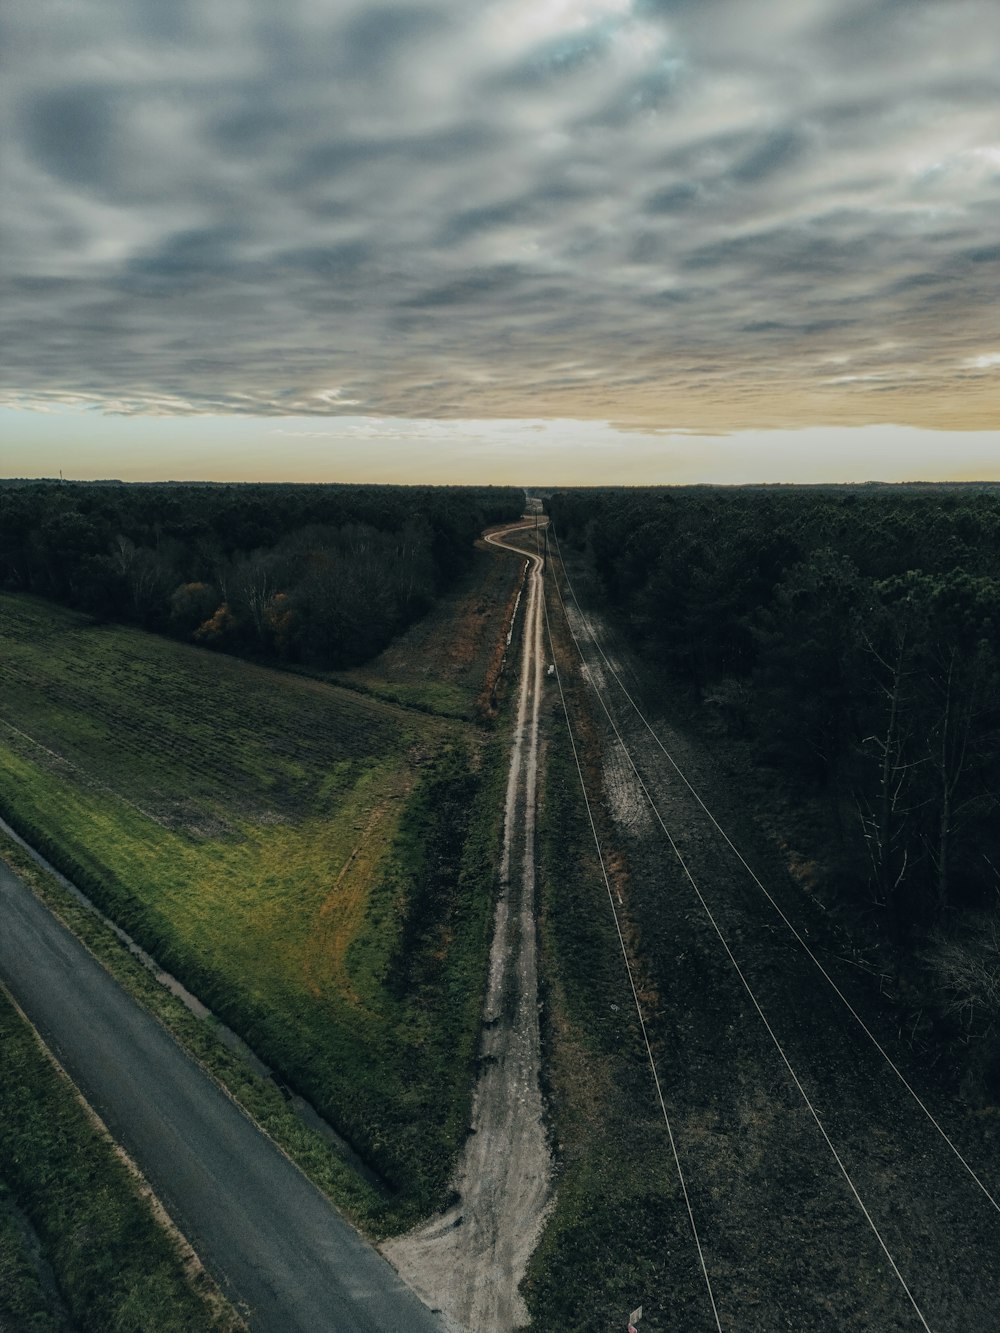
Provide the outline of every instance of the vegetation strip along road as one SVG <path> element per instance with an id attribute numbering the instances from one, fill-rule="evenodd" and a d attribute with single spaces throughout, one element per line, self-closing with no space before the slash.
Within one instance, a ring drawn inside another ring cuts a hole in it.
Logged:
<path id="1" fill-rule="evenodd" d="M 169 1018 L 178 1012 L 163 995 L 157 996 L 163 1006 L 153 1009 L 160 1021 L 212 1076 L 232 1091 L 223 1074 L 223 1068 L 206 1058 L 207 1052 L 236 1058 L 234 1063 L 243 1075 L 237 1100 L 259 1124 L 263 1121 L 248 1092 L 251 1085 L 280 1095 L 282 1108 L 333 1148 L 337 1158 L 348 1169 L 340 1173 L 341 1186 L 353 1175 L 383 1198 L 389 1193 L 385 1184 L 303 1097 L 291 1094 L 250 1047 L 117 925 L 108 918 L 68 879 L 0 817 L 0 856 L 29 883 L 36 893 L 67 925 L 67 900 L 72 900 L 83 912 L 73 911 L 73 933 L 92 950 L 97 938 L 105 945 L 97 957 L 126 990 L 141 1002 L 149 997 L 149 991 L 135 986 L 136 971 L 122 965 L 124 953 L 137 962 L 157 985 L 199 1022 L 205 1042 L 195 1045 L 185 1038 L 190 1034 L 171 1024 Z M 272 1137 L 297 1161 L 294 1148 L 284 1141 L 276 1126 L 268 1126 Z M 340 1199 L 341 1191 L 311 1176 L 327 1194 Z M 103 932 L 109 932 L 122 947 L 121 954 Z M 80 929 L 89 916 L 90 930 Z M 251 1084 L 247 1075 L 257 1076 Z"/>
<path id="2" fill-rule="evenodd" d="M 803 969 L 776 946 L 727 864 L 684 801 L 689 798 L 657 768 L 655 757 L 613 704 L 608 718 L 643 775 L 655 809 L 668 811 L 682 855 L 700 886 L 712 885 L 713 910 L 771 1015 L 781 1013 L 781 1043 L 813 1086 L 812 1099 L 825 1103 L 824 1113 L 866 1198 L 878 1201 L 878 1225 L 908 1273 L 920 1278 L 920 1305 L 935 1328 L 987 1328 L 997 1307 L 996 1285 L 968 1251 L 981 1251 L 985 1241 L 968 1217 L 969 1198 L 927 1141 L 926 1120 L 913 1121 L 908 1099 L 901 1106 L 868 1056 L 869 1047 L 843 1031 L 842 1011 L 816 992 L 815 971 Z M 716 1119 L 720 1144 L 745 1142 L 734 1172 L 704 1193 L 728 1152 L 720 1150 L 691 1178 L 696 1210 L 709 1216 L 704 1238 L 725 1321 L 740 1327 L 771 1327 L 768 1321 L 793 1308 L 798 1327 L 827 1327 L 831 1318 L 856 1328 L 907 1327 L 907 1321 L 878 1282 L 870 1261 L 852 1253 L 848 1230 L 829 1204 L 819 1210 L 826 1252 L 810 1244 L 805 1252 L 812 1275 L 803 1294 L 801 1241 L 796 1240 L 795 1281 L 776 1282 L 774 1252 L 750 1265 L 757 1286 L 768 1286 L 774 1307 L 758 1325 L 748 1313 L 762 1298 L 747 1299 L 746 1277 L 734 1271 L 728 1253 L 743 1224 L 745 1245 L 751 1245 L 748 1215 L 779 1244 L 762 1197 L 747 1196 L 747 1150 L 758 1140 L 752 1156 L 781 1151 L 792 1170 L 792 1195 L 777 1205 L 787 1212 L 801 1192 L 800 1176 L 814 1173 L 808 1142 L 769 1087 L 768 1060 L 749 1032 L 735 1048 L 732 1041 L 744 1026 L 745 1006 L 737 1003 L 688 914 L 663 895 L 675 876 L 664 866 L 656 884 L 640 864 L 635 871 L 637 910 L 660 998 L 657 1043 L 674 1050 L 675 1074 L 670 1091 L 680 1136 L 700 1137 L 693 1124 L 710 1112 Z M 703 1060 L 706 1042 L 718 1067 L 730 1063 L 737 1122 L 729 1127 Z M 582 650 L 583 617 L 577 639 L 588 679 L 605 708 L 602 665 L 596 653 Z M 633 840 L 632 854 L 652 864 L 657 853 L 648 838 Z M 694 1008 L 684 980 L 698 986 L 710 1010 Z M 905 1224 L 886 1210 L 889 1198 L 908 1210 Z M 719 1217 L 716 1189 L 727 1191 L 728 1217 Z M 841 1261 L 829 1239 L 840 1232 L 845 1244 Z M 967 1275 L 957 1281 L 947 1273 L 950 1263 Z M 855 1309 L 859 1271 L 865 1299 Z M 756 1063 L 759 1091 L 748 1087 Z M 778 1271 L 788 1268 L 790 1257 L 778 1260 Z M 899 1140 L 906 1137 L 909 1151 L 900 1151 Z M 808 1211 L 817 1212 L 818 1194 Z"/>
<path id="3" fill-rule="evenodd" d="M 6 928 L 0 938 L 0 976 L 114 1135 L 132 1156 L 222 1289 L 257 1333 L 314 1333 L 347 1327 L 379 1333 L 402 1328 L 436 1330 L 442 1326 L 294 1166 L 173 1041 L 151 1015 L 138 1006 L 4 864 L 0 863 L 0 901 Z"/>
<path id="4" fill-rule="evenodd" d="M 456 1203 L 428 1225 L 385 1246 L 384 1251 L 417 1288 L 471 1333 L 504 1333 L 527 1322 L 527 1312 L 518 1290 L 542 1225 L 550 1191 L 551 1170 L 541 1097 L 535 902 L 535 829 L 539 751 L 539 717 L 543 686 L 541 618 L 544 567 L 541 557 L 509 541 L 524 526 L 486 535 L 490 544 L 528 559 L 517 712 L 506 794 L 502 860 L 480 1050 L 481 1073 L 473 1097 L 470 1133 L 455 1174 Z"/>

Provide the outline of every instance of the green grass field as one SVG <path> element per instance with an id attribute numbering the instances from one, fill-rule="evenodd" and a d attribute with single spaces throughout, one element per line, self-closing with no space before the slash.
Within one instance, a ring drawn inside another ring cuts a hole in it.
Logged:
<path id="1" fill-rule="evenodd" d="M 12 1197 L 0 1174 L 0 1328 L 17 1333 L 27 1329 L 32 1333 L 68 1333 L 68 1321 L 59 1307 L 59 1296 L 54 1298 L 43 1281 L 36 1255 L 36 1240 L 25 1234 L 26 1224 L 19 1213 L 15 1213 Z"/>
<path id="2" fill-rule="evenodd" d="M 399 1192 L 399 1217 L 432 1207 L 443 1195 L 451 1162 L 464 1134 L 486 957 L 502 802 L 494 788 L 499 764 L 482 764 L 482 736 L 469 726 L 299 676 L 273 671 L 123 627 L 106 625 L 34 598 L 0 597 L 0 809 L 3 815 L 242 1035 L 288 1083 L 308 1097 Z"/>
<path id="3" fill-rule="evenodd" d="M 179 1246 L 155 1219 L 151 1207 L 111 1142 L 90 1117 L 72 1087 L 51 1062 L 28 1025 L 0 989 L 0 1207 L 0 1328 L 37 1333 L 63 1333 L 69 1326 L 41 1282 L 33 1253 L 8 1204 L 13 1203 L 31 1226 L 73 1325 L 83 1333 L 220 1333 L 243 1326 L 203 1278 L 189 1280 Z"/>

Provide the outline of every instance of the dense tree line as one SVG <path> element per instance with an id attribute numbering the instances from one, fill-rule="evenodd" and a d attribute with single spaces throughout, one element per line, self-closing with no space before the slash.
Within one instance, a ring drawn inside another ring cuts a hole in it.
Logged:
<path id="1" fill-rule="evenodd" d="M 897 943 L 924 937 L 933 927 L 986 919 L 1000 891 L 1000 487 L 687 488 L 639 492 L 567 492 L 553 495 L 548 506 L 561 540 L 583 553 L 595 587 L 647 659 L 792 780 L 790 786 L 827 807 L 840 834 L 836 886 L 872 905 Z"/>
<path id="2" fill-rule="evenodd" d="M 0 484 L 0 584 L 58 600 L 102 617 L 126 621 L 211 646 L 256 655 L 337 667 L 364 661 L 429 608 L 433 600 L 469 565 L 475 538 L 488 523 L 517 517 L 523 509 L 523 492 L 513 489 L 319 485 L 216 485 L 25 482 Z"/>

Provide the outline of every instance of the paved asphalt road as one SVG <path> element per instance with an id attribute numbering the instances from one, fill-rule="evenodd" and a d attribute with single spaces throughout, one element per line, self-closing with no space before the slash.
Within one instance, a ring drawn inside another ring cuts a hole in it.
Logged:
<path id="1" fill-rule="evenodd" d="M 145 1011 L 133 1001 L 7 867 L 0 862 L 0 976 L 112 1132 L 132 1156 L 229 1299 L 241 1309 L 254 1333 L 441 1333 L 443 1325 L 285 1157 L 251 1123 Z"/>

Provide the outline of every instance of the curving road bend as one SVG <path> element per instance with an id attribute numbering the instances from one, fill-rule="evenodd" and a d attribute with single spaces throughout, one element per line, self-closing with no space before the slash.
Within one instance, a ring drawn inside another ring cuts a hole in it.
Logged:
<path id="1" fill-rule="evenodd" d="M 445 1326 L 279 1150 L 202 1071 L 148 1012 L 132 1000 L 4 863 L 0 862 L 0 977 L 117 1140 L 126 1148 L 220 1287 L 255 1333 L 442 1333 Z"/>

